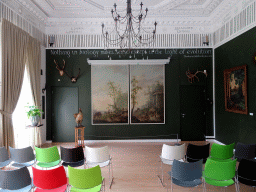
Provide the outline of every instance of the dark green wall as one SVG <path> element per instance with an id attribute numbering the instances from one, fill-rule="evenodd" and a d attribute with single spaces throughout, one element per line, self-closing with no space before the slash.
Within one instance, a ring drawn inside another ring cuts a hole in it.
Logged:
<path id="1" fill-rule="evenodd" d="M 256 77 L 256 66 L 253 62 L 253 56 L 256 51 L 256 37 L 255 35 L 256 31 L 256 27 L 243 34 L 215 49 L 215 67 L 216 81 L 215 85 L 216 93 L 216 139 L 221 142 L 225 144 L 229 144 L 233 142 L 252 143 L 256 142 Z M 223 71 L 232 67 L 244 65 L 245 63 L 247 66 L 248 104 L 249 113 L 254 113 L 254 116 L 229 112 L 225 112 L 224 87 L 224 80 Z"/>
<path id="2" fill-rule="evenodd" d="M 153 52 L 150 50 L 141 50 L 130 53 L 119 50 L 101 50 L 81 49 L 83 50 L 76 49 L 70 50 L 48 49 L 46 52 L 46 69 L 47 75 L 46 79 L 47 89 L 47 140 L 52 140 L 51 127 L 51 87 L 56 86 L 75 86 L 79 88 L 79 107 L 82 108 L 84 117 L 83 124 L 86 127 L 85 132 L 85 139 L 155 139 L 164 139 L 175 138 L 175 135 L 169 136 L 167 135 L 179 133 L 180 127 L 179 86 L 182 85 L 207 85 L 206 93 L 208 98 L 212 99 L 212 49 L 158 49 Z M 87 58 L 94 59 L 117 59 L 129 59 L 130 55 L 134 60 L 134 56 L 138 59 L 165 59 L 171 56 L 171 62 L 165 66 L 165 124 L 139 125 L 91 125 L 91 67 L 87 62 Z M 54 59 L 57 59 L 59 63 L 64 58 L 66 62 L 66 71 L 75 76 L 78 72 L 78 68 L 81 68 L 81 75 L 79 78 L 77 83 L 73 84 L 66 76 L 60 77 L 58 72 L 54 63 Z M 192 84 L 188 82 L 187 77 L 185 73 L 188 69 L 198 71 L 207 70 L 208 76 L 206 80 L 204 74 L 200 73 L 198 75 L 200 81 Z M 207 126 L 206 135 L 213 135 L 212 107 L 209 107 L 206 114 L 207 116 Z"/>

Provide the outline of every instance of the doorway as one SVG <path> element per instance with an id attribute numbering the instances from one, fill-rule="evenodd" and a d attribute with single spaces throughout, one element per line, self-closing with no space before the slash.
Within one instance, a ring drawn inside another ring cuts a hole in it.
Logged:
<path id="1" fill-rule="evenodd" d="M 180 88 L 180 133 L 181 141 L 205 141 L 206 123 L 206 115 L 205 117 L 206 111 L 205 86 L 191 85 L 181 85 Z"/>
<path id="2" fill-rule="evenodd" d="M 75 140 L 75 129 L 76 123 L 73 114 L 78 113 L 78 88 L 76 87 L 52 87 L 52 141 L 55 142 L 74 142 Z"/>

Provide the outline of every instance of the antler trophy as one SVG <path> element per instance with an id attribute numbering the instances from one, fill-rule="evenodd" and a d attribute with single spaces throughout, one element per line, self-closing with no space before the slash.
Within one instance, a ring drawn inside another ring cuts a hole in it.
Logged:
<path id="1" fill-rule="evenodd" d="M 80 74 L 80 69 L 79 67 L 79 72 L 77 76 L 76 77 L 72 76 L 71 76 L 66 72 L 65 72 L 68 77 L 70 78 L 72 83 L 76 83 L 78 78 Z"/>
<path id="2" fill-rule="evenodd" d="M 63 64 L 64 62 L 63 67 L 64 68 L 60 68 L 58 64 L 54 58 L 54 62 L 56 65 L 56 67 L 59 71 L 60 76 L 63 76 L 64 75 L 65 61 L 63 58 Z"/>
<path id="3" fill-rule="evenodd" d="M 188 71 L 187 72 L 186 70 L 186 74 L 188 78 L 189 83 L 190 82 L 191 83 L 195 82 L 194 81 L 195 76 L 198 80 L 199 82 L 199 78 L 195 75 L 197 75 L 197 73 L 204 73 L 206 76 L 207 78 L 207 74 L 206 70 L 202 71 L 198 71 L 198 69 L 196 73 L 191 72 L 188 67 Z"/>

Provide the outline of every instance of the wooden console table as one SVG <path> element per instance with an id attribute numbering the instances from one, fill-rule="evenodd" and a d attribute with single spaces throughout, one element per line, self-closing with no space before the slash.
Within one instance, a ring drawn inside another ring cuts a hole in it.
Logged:
<path id="1" fill-rule="evenodd" d="M 75 127 L 75 147 L 77 147 L 81 145 L 83 148 L 85 147 L 84 142 L 84 128 L 86 127 Z M 80 143 L 79 141 L 80 138 Z"/>

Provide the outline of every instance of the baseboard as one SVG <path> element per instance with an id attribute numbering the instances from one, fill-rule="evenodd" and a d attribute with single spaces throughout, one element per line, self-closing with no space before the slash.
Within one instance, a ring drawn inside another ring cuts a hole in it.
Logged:
<path id="1" fill-rule="evenodd" d="M 214 142 L 221 145 L 225 145 L 225 144 L 215 139 L 214 138 Z"/>
<path id="2" fill-rule="evenodd" d="M 48 140 L 44 143 L 52 143 L 52 140 Z"/>
<path id="3" fill-rule="evenodd" d="M 139 142 L 137 143 L 141 142 L 139 143 L 150 142 L 177 142 L 177 139 L 151 139 L 143 140 L 137 139 L 139 140 L 84 140 L 85 143 L 107 143 L 120 142 L 118 143 L 122 142 L 120 143 L 131 142 L 136 142 L 134 143 Z M 178 143 L 179 142 L 182 140 L 178 139 Z"/>

